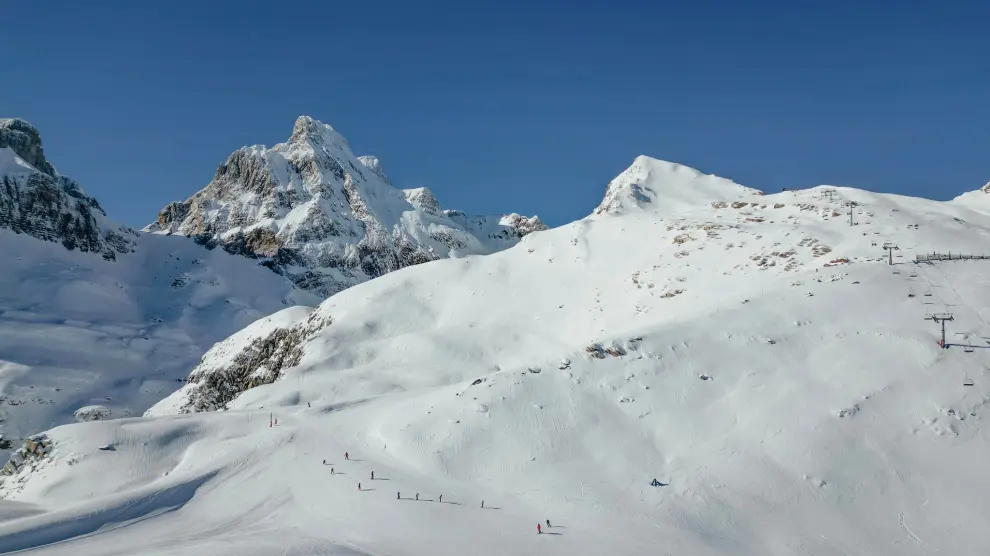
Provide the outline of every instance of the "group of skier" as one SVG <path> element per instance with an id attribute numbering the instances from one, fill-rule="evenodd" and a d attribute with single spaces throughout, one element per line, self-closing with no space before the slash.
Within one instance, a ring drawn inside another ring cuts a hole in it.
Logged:
<path id="1" fill-rule="evenodd" d="M 539 522 L 537 525 L 537 534 L 543 534 L 542 526 Z M 546 523 L 547 530 L 551 528 L 551 522 L 547 518 Z M 357 486 L 358 491 L 362 491 L 362 485 L 358 481 Z M 349 453 L 345 452 L 344 456 L 345 460 L 349 460 Z M 374 472 L 373 469 L 370 473 L 371 480 L 374 480 Z M 438 502 L 442 503 L 443 494 L 438 497 Z M 419 501 L 419 493 L 415 493 L 415 500 Z M 485 508 L 485 501 L 481 500 L 481 508 Z M 397 492 L 397 499 L 401 499 L 401 492 Z M 331 466 L 331 474 L 335 474 L 334 468 Z M 323 460 L 323 465 L 327 465 L 326 459 Z M 657 482 L 655 478 L 653 482 Z"/>

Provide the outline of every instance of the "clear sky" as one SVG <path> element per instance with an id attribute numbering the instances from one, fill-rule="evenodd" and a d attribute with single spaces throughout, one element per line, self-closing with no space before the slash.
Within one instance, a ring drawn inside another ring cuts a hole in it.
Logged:
<path id="1" fill-rule="evenodd" d="M 307 114 L 332 125 L 347 137 L 356 155 L 376 154 L 398 187 L 431 187 L 443 206 L 477 213 L 512 212 L 538 214 L 554 226 L 582 217 L 599 203 L 607 183 L 641 154 L 682 163 L 764 190 L 829 184 L 947 199 L 990 181 L 990 2 L 984 1 L 623 1 L 351 1 L 57 1 L 35 0 L 0 4 L 0 116 L 24 117 L 40 128 L 52 163 L 97 197 L 113 219 L 138 227 L 151 221 L 166 202 L 186 198 L 209 182 L 218 164 L 240 145 L 284 142 L 297 115 Z"/>

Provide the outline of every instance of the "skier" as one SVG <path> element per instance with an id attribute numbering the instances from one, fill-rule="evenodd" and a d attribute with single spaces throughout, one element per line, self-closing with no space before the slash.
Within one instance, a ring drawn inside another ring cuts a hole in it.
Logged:
<path id="1" fill-rule="evenodd" d="M 323 463 L 323 465 L 326 465 L 326 461 L 324 458 Z"/>
<path id="2" fill-rule="evenodd" d="M 374 480 L 374 471 L 371 471 L 371 480 Z"/>
<path id="3" fill-rule="evenodd" d="M 361 491 L 361 483 L 358 483 L 358 490 Z"/>
<path id="4" fill-rule="evenodd" d="M 397 499 L 401 499 L 400 492 L 397 492 Z"/>
<path id="5" fill-rule="evenodd" d="M 538 522 L 537 527 L 538 534 L 542 534 L 541 526 Z"/>
<path id="6" fill-rule="evenodd" d="M 332 466 L 331 471 L 332 476 L 334 474 L 335 474 L 334 468 Z"/>
<path id="7" fill-rule="evenodd" d="M 420 500 L 419 499 L 419 493 L 416 493 L 415 498 L 416 501 Z"/>
<path id="8" fill-rule="evenodd" d="M 481 503 L 481 507 L 483 510 L 484 506 L 484 500 L 482 500 Z"/>
<path id="9" fill-rule="evenodd" d="M 549 529 L 551 528 L 551 524 L 549 519 L 547 519 L 546 522 L 547 528 Z"/>
<path id="10" fill-rule="evenodd" d="M 345 454 L 345 460 L 349 460 L 349 455 L 346 451 Z"/>
<path id="11" fill-rule="evenodd" d="M 439 502 L 442 503 L 442 495 L 440 495 L 439 498 Z"/>

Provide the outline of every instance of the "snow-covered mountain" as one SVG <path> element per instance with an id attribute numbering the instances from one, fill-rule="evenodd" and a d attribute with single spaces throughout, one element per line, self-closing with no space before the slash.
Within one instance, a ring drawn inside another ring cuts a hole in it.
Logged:
<path id="1" fill-rule="evenodd" d="M 178 387 L 203 353 L 213 344 L 255 320 L 292 304 L 319 302 L 315 295 L 295 289 L 292 284 L 251 260 L 204 248 L 186 238 L 145 235 L 110 221 L 94 198 L 90 197 L 72 180 L 59 174 L 44 155 L 39 132 L 24 120 L 4 119 L 0 121 L 0 455 L 9 452 L 8 442 L 19 443 L 28 435 L 50 427 L 107 413 L 91 409 L 102 405 L 112 418 L 138 415 Z"/>
<path id="2" fill-rule="evenodd" d="M 58 173 L 44 155 L 39 132 L 26 121 L 19 119 L 0 119 L 0 229 L 7 229 L 47 241 L 59 242 L 69 250 L 100 253 L 106 260 L 114 260 L 117 254 L 131 252 L 136 231 L 112 224 L 96 200 L 86 194 L 76 182 Z"/>
<path id="3" fill-rule="evenodd" d="M 290 140 L 270 148 L 259 145 L 238 149 L 220 166 L 210 184 L 184 202 L 173 202 L 160 211 L 157 221 L 144 228 L 151 233 L 188 235 L 211 247 L 220 246 L 232 253 L 263 259 L 271 269 L 290 278 L 296 285 L 326 297 L 351 286 L 401 268 L 442 258 L 491 253 L 513 246 L 527 233 L 547 229 L 537 217 L 527 218 L 516 214 L 477 217 L 442 208 L 428 188 L 401 190 L 393 188 L 377 157 L 353 155 L 345 138 L 329 126 L 304 115 L 296 120 Z"/>
<path id="4" fill-rule="evenodd" d="M 59 426 L 26 446 L 17 473 L 0 485 L 0 552 L 31 548 L 42 554 L 480 554 L 904 555 L 989 553 L 990 486 L 983 478 L 990 442 L 982 424 L 990 415 L 989 260 L 957 260 L 959 253 L 981 254 L 990 236 L 990 217 L 972 193 L 946 203 L 831 186 L 767 195 L 680 165 L 642 157 L 608 186 L 605 200 L 587 219 L 523 238 L 518 246 L 489 255 L 443 260 L 400 270 L 342 291 L 315 307 L 296 306 L 258 320 L 210 349 L 181 389 L 152 408 L 146 417 Z M 950 312 L 947 350 L 938 345 L 940 326 L 928 318 Z M 931 252 L 956 254 L 956 260 L 913 263 Z"/>

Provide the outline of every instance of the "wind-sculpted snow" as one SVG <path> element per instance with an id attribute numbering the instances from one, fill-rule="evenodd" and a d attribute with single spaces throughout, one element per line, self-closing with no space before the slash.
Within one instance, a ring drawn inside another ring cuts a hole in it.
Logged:
<path id="1" fill-rule="evenodd" d="M 168 204 L 146 231 L 193 236 L 207 247 L 220 247 L 238 255 L 262 259 L 269 268 L 289 278 L 298 286 L 326 297 L 353 285 L 405 267 L 449 257 L 490 253 L 510 247 L 526 234 L 547 229 L 537 218 L 510 217 L 459 217 L 442 210 L 432 193 L 424 188 L 403 191 L 393 188 L 377 157 L 354 157 L 345 139 L 331 127 L 303 115 L 296 121 L 290 141 L 271 147 L 255 146 L 238 149 L 219 167 L 211 183 L 186 201 Z"/>

